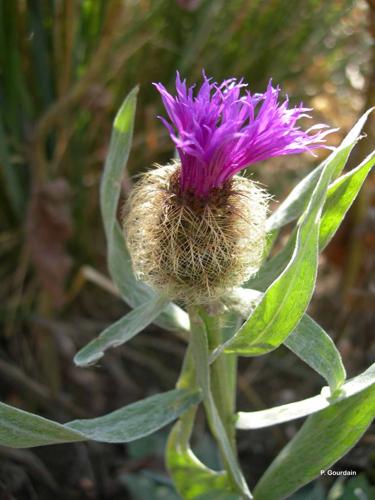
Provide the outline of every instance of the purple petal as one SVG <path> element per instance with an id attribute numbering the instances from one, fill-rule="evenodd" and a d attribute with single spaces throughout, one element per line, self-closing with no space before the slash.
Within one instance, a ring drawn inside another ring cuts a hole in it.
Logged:
<path id="1" fill-rule="evenodd" d="M 304 131 L 295 124 L 301 117 L 311 117 L 305 113 L 312 110 L 301 105 L 290 109 L 287 97 L 283 102 L 279 101 L 280 88 L 272 86 L 271 79 L 264 94 L 251 94 L 243 80 L 229 79 L 219 84 L 207 77 L 202 71 L 203 82 L 194 96 L 194 85 L 189 88 L 178 72 L 176 76 L 176 96 L 171 95 L 160 82 L 154 84 L 161 96 L 170 121 L 159 117 L 167 129 L 178 150 L 181 160 L 180 188 L 184 192 L 189 191 L 199 197 L 207 197 L 212 190 L 220 187 L 234 175 L 250 165 L 268 158 L 305 152 L 313 154 L 313 150 L 319 148 L 330 148 L 324 144 L 326 135 L 334 131 L 323 124 L 317 124 Z"/>

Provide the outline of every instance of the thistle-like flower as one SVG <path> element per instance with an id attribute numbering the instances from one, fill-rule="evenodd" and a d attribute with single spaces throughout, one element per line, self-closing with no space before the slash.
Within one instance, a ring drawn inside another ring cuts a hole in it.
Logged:
<path id="1" fill-rule="evenodd" d="M 136 186 L 125 208 L 124 228 L 135 271 L 138 277 L 171 297 L 191 302 L 203 303 L 220 296 L 229 289 L 241 284 L 259 269 L 264 249 L 268 194 L 252 181 L 237 174 L 250 165 L 271 157 L 300 153 L 324 146 L 325 136 L 332 131 L 320 123 L 304 132 L 296 123 L 302 117 L 306 117 L 309 109 L 302 106 L 288 108 L 288 99 L 279 103 L 280 89 L 269 84 L 264 94 L 251 94 L 242 80 L 229 79 L 220 84 L 214 83 L 203 74 L 203 84 L 194 96 L 194 86 L 188 88 L 177 72 L 176 86 L 177 96 L 172 96 L 161 83 L 154 84 L 160 93 L 170 121 L 160 117 L 177 148 L 180 160 L 148 172 Z"/>

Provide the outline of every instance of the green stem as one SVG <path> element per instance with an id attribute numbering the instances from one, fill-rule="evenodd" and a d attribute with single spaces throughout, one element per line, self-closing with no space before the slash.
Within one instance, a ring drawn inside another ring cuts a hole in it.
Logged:
<path id="1" fill-rule="evenodd" d="M 217 442 L 226 469 L 229 477 L 243 498 L 252 498 L 251 494 L 244 479 L 238 463 L 234 435 L 233 409 L 234 403 L 234 395 L 233 370 L 235 366 L 233 359 L 221 361 L 220 358 L 226 359 L 224 354 L 215 361 L 217 367 L 210 370 L 209 361 L 208 333 L 219 330 L 213 328 L 215 324 L 204 312 L 192 309 L 190 313 L 191 327 L 191 338 L 190 343 L 192 355 L 196 369 L 197 382 L 203 393 L 203 401 L 209 425 L 212 433 Z M 212 374 L 215 379 L 212 387 L 211 380 Z M 224 377 L 221 373 L 220 369 L 224 370 Z M 210 339 L 212 344 L 216 339 Z"/>
<path id="2" fill-rule="evenodd" d="M 236 384 L 237 356 L 222 354 L 212 364 L 210 368 L 211 388 L 213 398 L 233 451 L 236 454 L 235 430 L 234 419 L 236 395 Z M 212 316 L 206 313 L 201 313 L 201 315 L 206 327 L 209 345 L 211 351 L 223 343 L 226 339 L 224 338 L 222 326 L 220 318 Z"/>
<path id="3" fill-rule="evenodd" d="M 178 437 L 176 441 L 181 448 L 188 449 L 191 435 L 193 429 L 197 406 L 195 406 L 183 414 L 180 418 L 176 426 L 175 432 Z M 182 389 L 191 389 L 196 388 L 197 384 L 196 380 L 196 376 L 191 346 L 189 344 L 185 355 L 180 375 L 175 388 Z"/>

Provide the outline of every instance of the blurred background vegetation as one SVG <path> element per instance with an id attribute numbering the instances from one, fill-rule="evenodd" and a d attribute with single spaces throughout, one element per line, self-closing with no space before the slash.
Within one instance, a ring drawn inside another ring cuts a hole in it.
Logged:
<path id="1" fill-rule="evenodd" d="M 98 206 L 98 190 L 113 117 L 123 98 L 134 85 L 140 84 L 135 135 L 129 166 L 132 175 L 173 156 L 173 146 L 157 116 L 162 110 L 159 97 L 151 83 L 159 80 L 171 88 L 178 68 L 191 83 L 199 79 L 202 69 L 218 80 L 233 76 L 245 78 L 253 91 L 263 91 L 270 77 L 288 93 L 293 103 L 303 101 L 314 109 L 314 121 L 341 128 L 331 140 L 336 145 L 363 110 L 375 104 L 375 0 L 49 0 L 0 0 L 0 352 L 1 400 L 61 421 L 102 414 L 143 396 L 175 385 L 184 346 L 179 340 L 155 327 L 132 341 L 128 347 L 109 353 L 97 367 L 86 370 L 74 368 L 72 358 L 76 350 L 126 311 L 106 273 L 105 244 Z M 126 446 L 78 444 L 31 450 L 0 449 L 0 498 L 177 499 L 163 469 L 162 454 L 165 432 L 148 439 Z M 310 310 L 313 316 L 327 328 L 338 345 L 351 376 L 374 361 L 375 231 L 375 180 L 371 176 L 342 229 L 322 257 L 317 293 Z M 310 396 L 321 389 L 321 380 L 286 351 L 280 349 L 271 355 L 240 363 L 239 400 L 242 409 L 258 409 Z M 375 481 L 374 431 L 369 431 L 354 451 L 336 467 L 356 469 L 361 474 L 356 483 L 336 484 L 327 497 L 332 482 L 312 486 L 301 498 L 353 498 L 354 486 L 372 495 L 370 483 Z M 254 483 L 266 466 L 301 424 L 294 423 L 267 431 L 240 435 L 240 453 L 250 484 Z M 269 188 L 277 203 L 317 160 L 310 157 L 281 158 L 255 167 L 252 174 Z M 367 135 L 351 158 L 351 167 L 369 151 L 374 142 L 375 121 L 373 116 L 367 126 Z M 200 456 L 212 464 L 217 458 L 201 423 Z M 123 184 L 124 198 L 131 187 L 131 175 Z"/>

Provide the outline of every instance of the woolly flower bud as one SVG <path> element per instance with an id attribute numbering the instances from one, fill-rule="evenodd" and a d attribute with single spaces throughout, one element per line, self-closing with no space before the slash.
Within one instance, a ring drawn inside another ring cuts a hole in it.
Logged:
<path id="1" fill-rule="evenodd" d="M 124 229 L 135 272 L 139 278 L 169 296 L 190 303 L 204 303 L 221 296 L 228 290 L 241 284 L 260 267 L 265 243 L 265 226 L 267 210 L 267 194 L 254 183 L 237 174 L 243 169 L 252 164 L 272 157 L 309 151 L 324 146 L 324 137 L 331 132 L 325 125 L 316 125 L 304 132 L 295 123 L 309 111 L 302 106 L 288 109 L 288 100 L 278 103 L 279 87 L 274 88 L 270 82 L 264 94 L 250 94 L 242 80 L 238 82 L 233 78 L 220 84 L 213 83 L 203 74 L 203 83 L 194 97 L 193 87 L 188 88 L 177 72 L 176 86 L 177 96 L 170 95 L 162 84 L 154 84 L 160 93 L 170 121 L 161 118 L 177 148 L 180 161 L 151 171 L 144 175 L 132 193 L 125 208 Z"/>
<path id="2" fill-rule="evenodd" d="M 267 194 L 253 182 L 241 176 L 235 176 L 220 189 L 214 190 L 207 199 L 200 199 L 181 192 L 179 185 L 180 165 L 176 163 L 155 169 L 144 175 L 133 191 L 125 208 L 125 219 L 124 224 L 126 239 L 132 258 L 134 269 L 139 278 L 172 298 L 179 299 L 189 303 L 204 303 L 220 296 L 227 290 L 242 283 L 259 268 L 264 248 L 265 238 L 265 225 L 267 210 Z"/>

